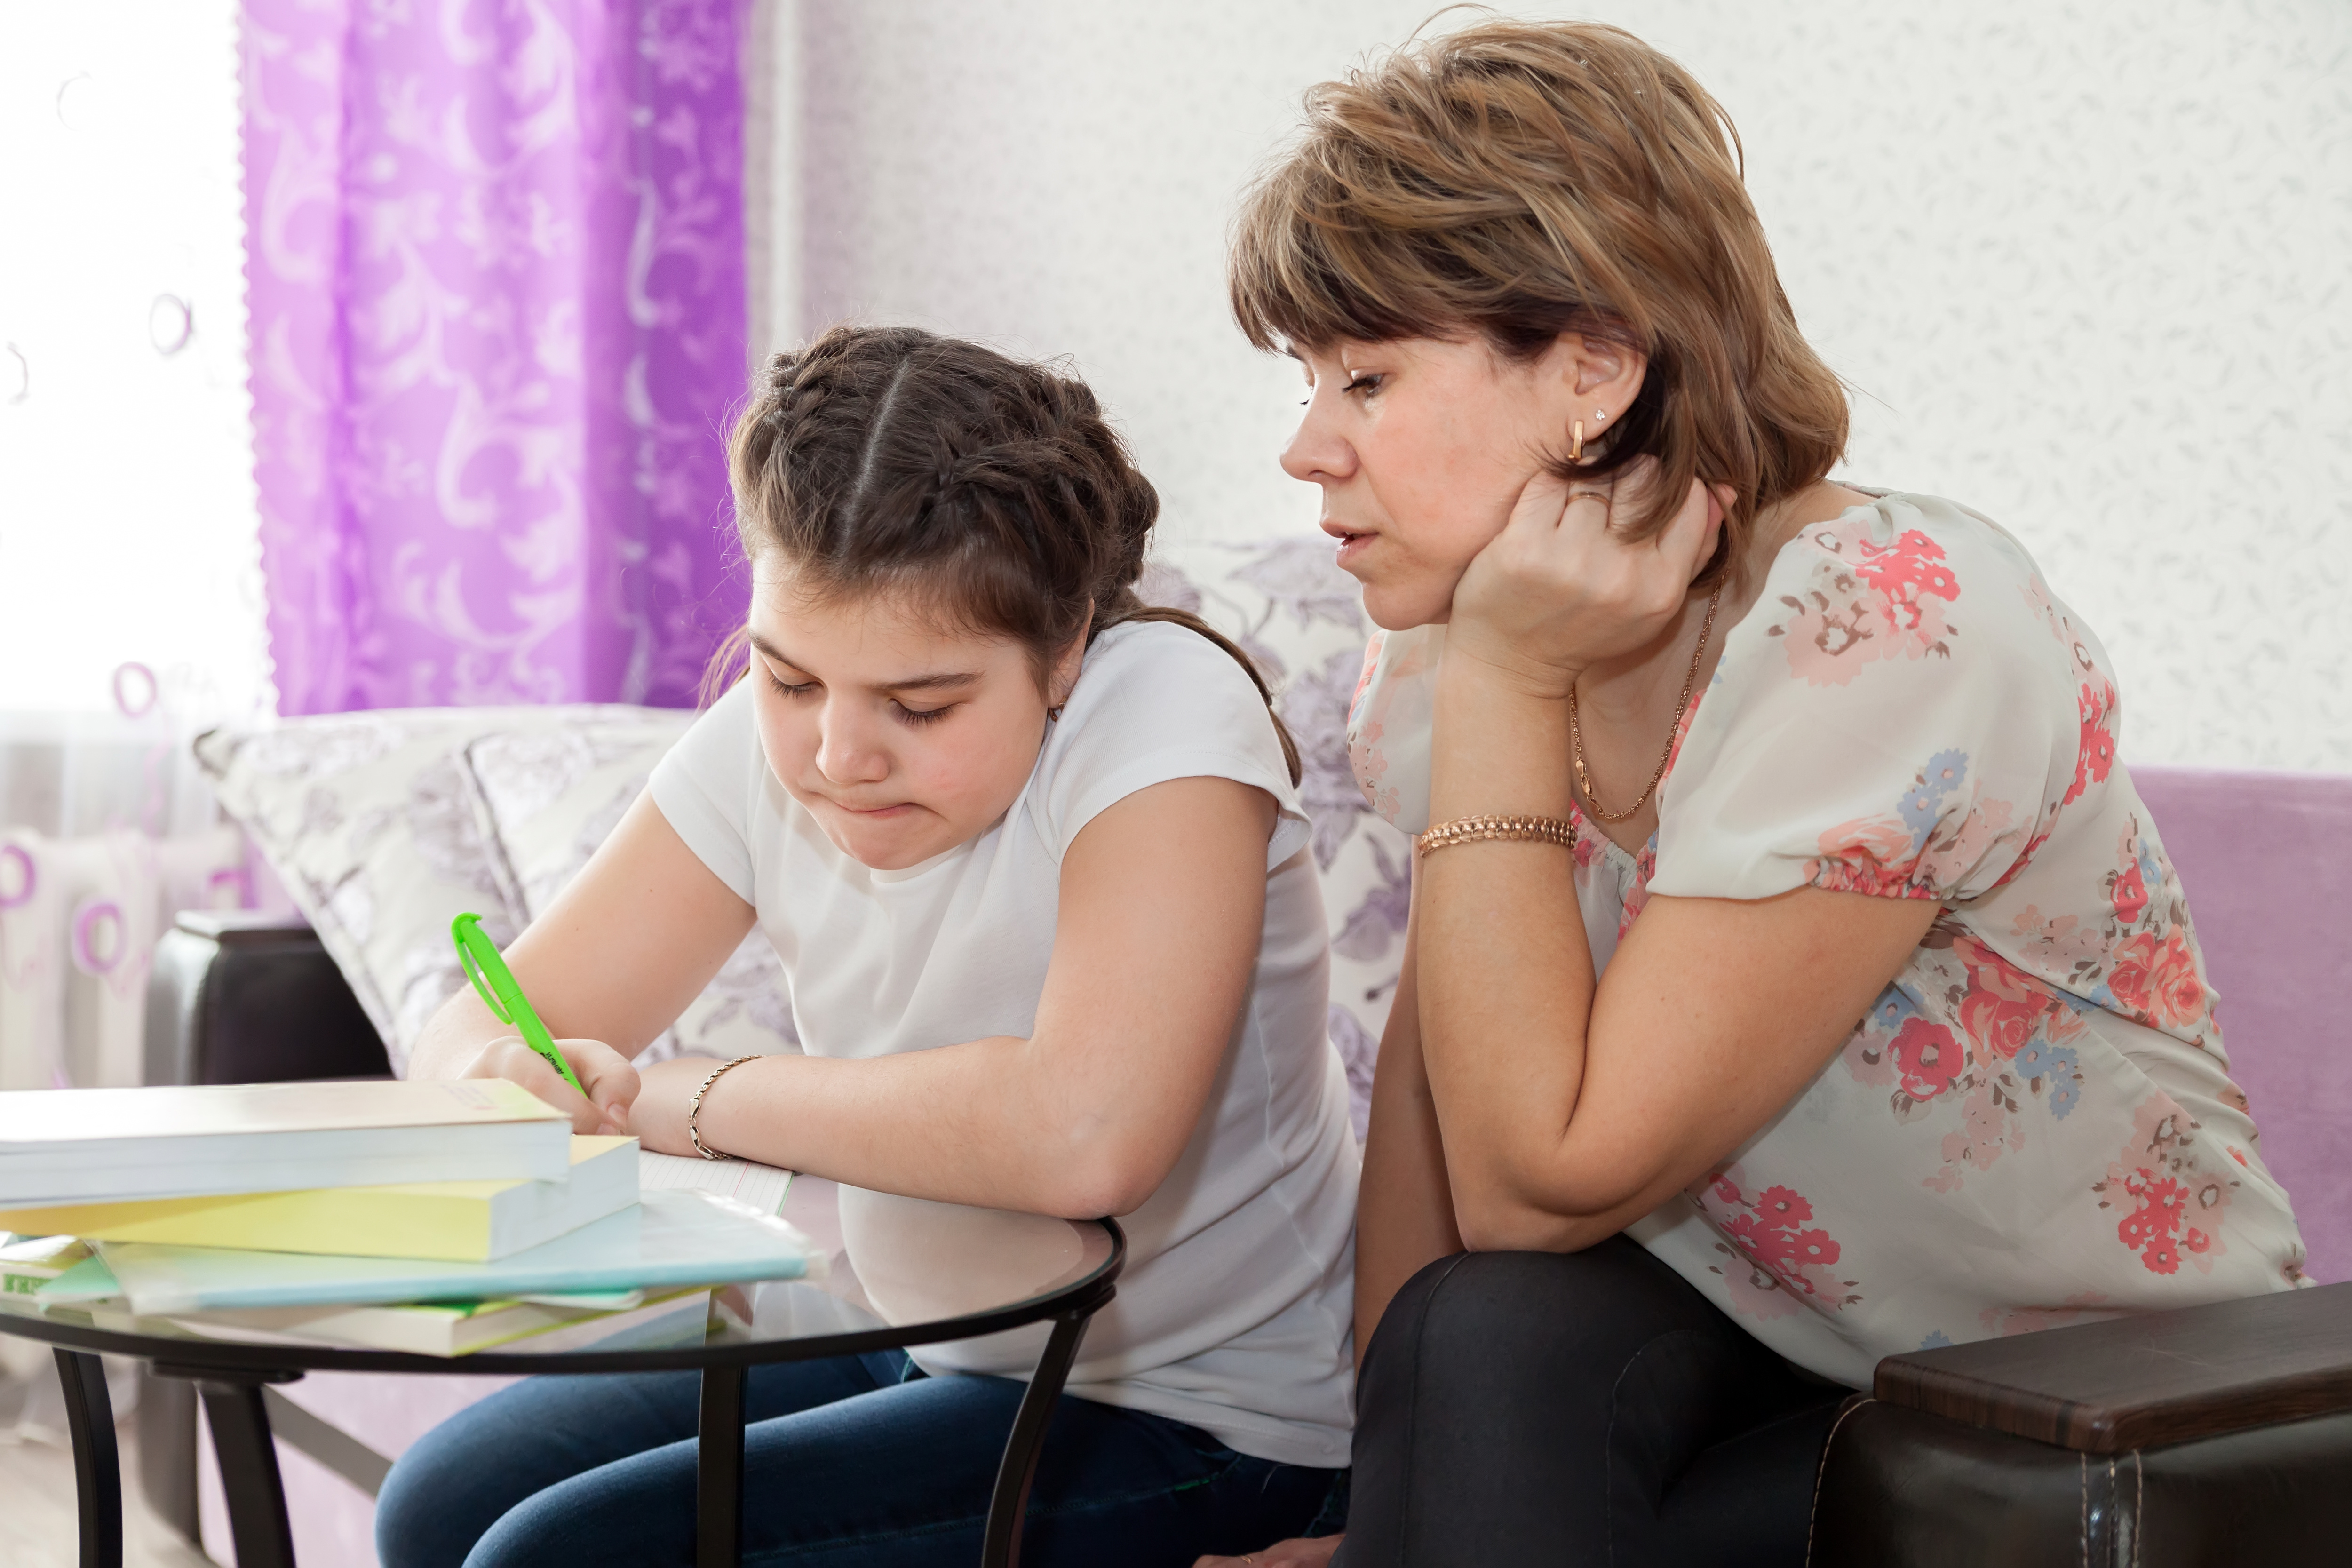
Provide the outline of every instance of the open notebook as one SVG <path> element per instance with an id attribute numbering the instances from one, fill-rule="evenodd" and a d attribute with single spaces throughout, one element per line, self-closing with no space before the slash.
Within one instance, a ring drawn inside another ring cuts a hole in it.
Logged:
<path id="1" fill-rule="evenodd" d="M 679 1157 L 642 1151 L 639 1154 L 638 1184 L 641 1193 L 660 1190 L 693 1190 L 735 1200 L 772 1217 L 781 1212 L 793 1173 L 768 1165 L 735 1159 L 718 1161 Z"/>

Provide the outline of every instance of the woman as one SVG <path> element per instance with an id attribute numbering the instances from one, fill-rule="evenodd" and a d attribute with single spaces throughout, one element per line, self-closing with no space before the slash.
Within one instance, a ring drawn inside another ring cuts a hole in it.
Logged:
<path id="1" fill-rule="evenodd" d="M 2179 882 L 2115 751 L 2119 705 L 2105 654 L 2010 535 L 1952 502 L 1830 483 L 1847 428 L 1840 384 L 1796 331 L 1718 106 L 1676 65 L 1614 28 L 1491 23 L 1419 47 L 1311 94 L 1305 138 L 1252 192 L 1237 232 L 1231 291 L 1244 332 L 1302 361 L 1311 395 L 1284 466 L 1323 490 L 1325 524 L 1380 626 L 1350 724 L 1358 778 L 1382 816 L 1421 835 L 1406 958 L 1376 1078 L 1360 1213 L 1354 1499 L 1340 1563 L 1801 1562 L 1811 1484 L 1835 1403 L 1886 1354 L 2128 1310 L 2177 1307 L 2298 1285 L 2303 1246 L 2228 1067 Z M 1320 1562 L 1325 1542 L 1286 1543 L 1255 1563 Z"/>

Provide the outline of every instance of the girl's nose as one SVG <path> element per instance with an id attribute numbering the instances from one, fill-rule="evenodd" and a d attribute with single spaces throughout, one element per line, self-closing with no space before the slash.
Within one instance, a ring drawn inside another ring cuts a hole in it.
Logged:
<path id="1" fill-rule="evenodd" d="M 820 721 L 820 743 L 814 759 L 821 773 L 833 784 L 848 785 L 873 783 L 889 775 L 889 755 L 866 721 L 844 710 L 844 705 L 830 702 Z"/>
<path id="2" fill-rule="evenodd" d="M 1343 481 L 1354 474 L 1357 460 L 1352 446 L 1334 430 L 1331 401 L 1318 395 L 1310 400 L 1297 429 L 1281 454 L 1281 466 L 1290 477 L 1305 482 L 1321 483 Z"/>

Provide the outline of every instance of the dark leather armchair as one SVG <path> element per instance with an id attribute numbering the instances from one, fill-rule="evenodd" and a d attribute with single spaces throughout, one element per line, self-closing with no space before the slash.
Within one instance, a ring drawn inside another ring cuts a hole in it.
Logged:
<path id="1" fill-rule="evenodd" d="M 1810 1561 L 1825 1568 L 2151 1568 L 2352 1561 L 2352 1283 L 2040 1332 L 1887 1358 L 1877 1366 L 1873 1394 L 1849 1402 L 1832 1430 L 1816 1490 Z"/>

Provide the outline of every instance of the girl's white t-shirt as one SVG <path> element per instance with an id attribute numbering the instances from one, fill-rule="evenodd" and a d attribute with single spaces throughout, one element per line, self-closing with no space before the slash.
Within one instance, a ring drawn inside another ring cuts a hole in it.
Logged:
<path id="1" fill-rule="evenodd" d="M 1265 925 L 1255 977 L 1207 1108 L 1174 1170 L 1143 1206 L 1123 1218 L 1129 1255 L 1113 1302 L 1091 1321 L 1067 1386 L 1072 1394 L 1197 1425 L 1238 1451 L 1281 1462 L 1335 1468 L 1348 1463 L 1351 1388 L 1352 1233 L 1359 1170 L 1341 1063 L 1327 1039 L 1328 930 L 1304 816 L 1265 702 L 1237 662 L 1202 636 L 1174 625 L 1145 622 L 1116 626 L 1095 639 L 1062 716 L 1050 725 L 1031 777 L 1005 816 L 981 836 L 908 869 L 877 871 L 842 853 L 771 773 L 757 741 L 750 682 L 740 683 L 698 720 L 653 773 L 650 792 L 668 824 L 727 885 L 751 904 L 783 964 L 799 1036 L 812 1056 L 871 1058 L 1032 1031 L 1055 940 L 1062 858 L 1081 830 L 1106 807 L 1152 784 L 1181 777 L 1224 776 L 1265 791 L 1280 808 L 1268 849 Z M 844 1190 L 845 1234 L 861 1280 L 940 1268 L 942 1205 Z M 1044 1326 L 976 1341 L 921 1347 L 911 1353 L 926 1372 L 1028 1376 L 1045 1344 Z M 984 1251 L 1005 1221 L 986 1210 L 949 1210 L 949 1226 Z"/>

